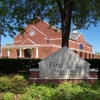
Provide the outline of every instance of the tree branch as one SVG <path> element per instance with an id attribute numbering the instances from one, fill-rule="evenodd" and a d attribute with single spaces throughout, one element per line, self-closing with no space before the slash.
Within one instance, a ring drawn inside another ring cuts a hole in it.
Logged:
<path id="1" fill-rule="evenodd" d="M 62 7 L 62 3 L 58 0 L 56 0 L 56 1 L 58 5 L 61 17 L 62 18 L 63 17 L 63 13 L 64 11 Z"/>

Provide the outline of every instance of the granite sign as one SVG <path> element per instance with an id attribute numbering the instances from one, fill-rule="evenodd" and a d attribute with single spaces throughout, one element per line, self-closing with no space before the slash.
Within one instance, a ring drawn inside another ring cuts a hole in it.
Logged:
<path id="1" fill-rule="evenodd" d="M 89 72 L 89 68 L 90 64 L 76 54 L 71 50 L 65 46 L 65 47 L 62 48 L 48 57 L 43 60 L 37 64 L 39 64 L 39 71 L 40 69 L 39 78 L 42 79 L 86 79 L 88 76 Z"/>

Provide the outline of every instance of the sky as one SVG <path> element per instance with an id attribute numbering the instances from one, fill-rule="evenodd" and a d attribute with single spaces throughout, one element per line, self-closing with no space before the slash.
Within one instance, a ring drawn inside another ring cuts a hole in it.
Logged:
<path id="1" fill-rule="evenodd" d="M 92 45 L 92 49 L 93 53 L 98 52 L 100 52 L 100 25 L 97 25 L 97 27 L 94 27 L 94 25 L 91 25 L 88 30 L 82 30 L 84 29 L 77 30 L 78 33 L 82 33 L 85 40 L 86 41 Z M 1 45 L 9 44 L 13 44 L 13 38 L 12 38 L 9 36 L 6 37 L 2 36 L 1 39 Z M 71 28 L 71 34 L 72 32 L 72 26 Z"/>

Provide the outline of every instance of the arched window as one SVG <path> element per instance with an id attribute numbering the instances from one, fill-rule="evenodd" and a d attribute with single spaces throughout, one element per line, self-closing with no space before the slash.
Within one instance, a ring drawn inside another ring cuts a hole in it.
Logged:
<path id="1" fill-rule="evenodd" d="M 83 50 L 83 44 L 80 44 L 79 47 L 79 49 Z"/>

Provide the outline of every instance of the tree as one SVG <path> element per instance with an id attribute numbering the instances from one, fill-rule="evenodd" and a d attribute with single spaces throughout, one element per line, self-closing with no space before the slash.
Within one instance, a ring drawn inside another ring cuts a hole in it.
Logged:
<path id="1" fill-rule="evenodd" d="M 45 53 L 44 57 L 46 57 L 48 55 L 49 51 L 50 50 L 44 49 L 43 48 L 44 55 Z"/>
<path id="2" fill-rule="evenodd" d="M 6 48 L 5 50 L 6 50 L 8 54 L 6 55 L 9 57 L 11 52 L 12 52 L 14 51 L 10 48 Z M 13 44 L 6 44 L 6 46 L 11 46 Z"/>
<path id="3" fill-rule="evenodd" d="M 99 4 L 100 6 L 100 0 L 1 0 L 0 3 L 0 21 L 4 27 L 4 29 L 5 31 L 14 32 L 13 30 L 21 31 L 23 35 L 24 31 L 24 25 L 32 23 L 30 24 L 36 23 L 41 20 L 37 19 L 39 18 L 42 19 L 42 20 L 46 18 L 49 22 L 51 26 L 54 25 L 56 25 L 61 22 L 62 38 L 62 47 L 66 45 L 67 47 L 68 45 L 69 36 L 70 32 L 70 26 L 72 21 L 73 23 L 76 18 L 77 26 L 79 28 L 83 28 L 87 29 L 90 25 L 91 24 L 92 24 L 96 25 L 100 20 L 100 9 Z M 12 21 L 12 24 L 8 24 L 11 23 Z M 13 35 L 11 34 L 10 34 L 11 36 Z"/>
<path id="4" fill-rule="evenodd" d="M 100 52 L 96 52 L 94 53 L 100 55 Z"/>

